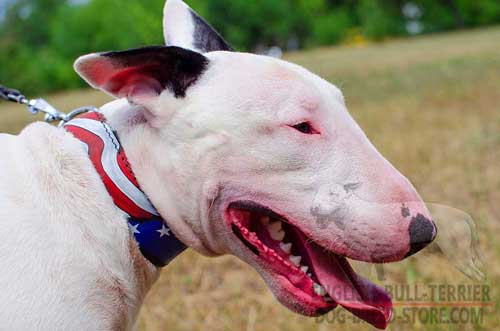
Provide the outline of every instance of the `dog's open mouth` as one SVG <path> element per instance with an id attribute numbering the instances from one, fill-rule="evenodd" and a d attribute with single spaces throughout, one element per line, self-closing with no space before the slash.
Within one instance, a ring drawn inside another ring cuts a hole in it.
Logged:
<path id="1" fill-rule="evenodd" d="M 232 231 L 236 236 L 252 252 L 265 262 L 267 266 L 273 273 L 285 278 L 292 286 L 296 295 L 300 296 L 303 302 L 306 297 L 311 306 L 315 307 L 317 315 L 321 312 L 325 313 L 334 308 L 339 304 L 357 316 L 378 328 L 385 329 L 392 316 L 392 302 L 388 294 L 381 288 L 356 274 L 345 257 L 340 256 L 315 243 L 289 221 L 266 207 L 249 201 L 240 201 L 230 204 L 226 212 L 226 219 Z"/>

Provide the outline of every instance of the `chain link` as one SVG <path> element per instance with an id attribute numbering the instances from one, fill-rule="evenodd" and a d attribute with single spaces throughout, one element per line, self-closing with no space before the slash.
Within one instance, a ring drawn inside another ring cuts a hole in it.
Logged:
<path id="1" fill-rule="evenodd" d="M 0 86 L 0 98 L 9 101 L 23 104 L 27 104 L 27 98 L 23 95 L 18 90 L 7 88 L 1 85 Z"/>
<path id="2" fill-rule="evenodd" d="M 4 87 L 5 86 L 0 85 L 0 99 L 26 105 L 32 114 L 44 113 L 45 115 L 44 120 L 49 123 L 60 121 L 59 127 L 60 126 L 81 114 L 91 111 L 98 111 L 98 109 L 91 106 L 78 108 L 67 114 L 60 111 L 55 108 L 42 98 L 29 100 L 17 90 Z"/>

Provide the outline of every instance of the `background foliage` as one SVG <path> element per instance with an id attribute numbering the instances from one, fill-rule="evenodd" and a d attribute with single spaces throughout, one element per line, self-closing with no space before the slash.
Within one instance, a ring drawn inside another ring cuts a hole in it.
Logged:
<path id="1" fill-rule="evenodd" d="M 496 0 L 267 0 L 186 0 L 189 4 L 210 21 L 239 50 L 262 52 L 272 46 L 290 50 L 347 42 L 357 42 L 472 27 L 500 22 L 500 1 Z M 124 49 L 145 45 L 162 43 L 161 22 L 164 0 L 0 0 L 0 82 L 6 85 L 13 86 L 29 93 L 36 93 L 80 87 L 84 84 L 70 68 L 75 58 L 85 53 L 115 49 Z"/>

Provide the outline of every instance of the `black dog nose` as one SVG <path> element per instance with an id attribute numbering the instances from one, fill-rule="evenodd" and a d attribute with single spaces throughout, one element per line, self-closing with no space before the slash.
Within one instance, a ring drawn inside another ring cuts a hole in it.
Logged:
<path id="1" fill-rule="evenodd" d="M 421 214 L 416 215 L 418 216 L 412 218 L 409 226 L 410 248 L 409 252 L 407 253 L 406 257 L 413 255 L 421 250 L 429 244 L 435 239 L 437 233 L 437 229 L 433 222 L 425 217 Z"/>

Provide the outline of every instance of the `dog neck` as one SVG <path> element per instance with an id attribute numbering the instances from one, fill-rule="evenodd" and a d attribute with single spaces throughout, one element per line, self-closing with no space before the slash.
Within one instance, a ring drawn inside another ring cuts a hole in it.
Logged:
<path id="1" fill-rule="evenodd" d="M 176 128 L 170 128 L 169 115 L 182 110 L 170 109 L 156 117 L 143 108 L 130 103 L 125 99 L 119 99 L 104 105 L 100 108 L 112 128 L 116 131 L 139 182 L 142 188 L 161 215 L 168 215 L 169 226 L 181 241 L 188 247 L 205 256 L 219 256 L 223 250 L 212 244 L 217 239 L 206 239 L 214 237 L 213 230 L 209 225 L 209 218 L 208 212 L 212 209 L 210 205 L 217 190 L 216 182 L 211 175 L 207 173 L 207 169 L 200 166 L 196 155 L 203 155 L 203 163 L 210 155 L 209 151 L 212 145 L 207 146 L 191 141 L 190 144 L 180 143 L 178 133 L 167 134 Z M 194 146 L 198 146 L 197 153 L 193 153 Z"/>
<path id="2" fill-rule="evenodd" d="M 116 134 L 106 121 L 104 114 L 94 112 L 89 112 L 65 124 L 65 129 L 82 142 L 94 166 L 116 206 L 126 214 L 131 232 L 136 240 L 139 248 L 144 257 L 154 265 L 158 267 L 164 267 L 187 248 L 175 235 L 169 227 L 166 221 L 162 218 L 141 189 Z"/>

